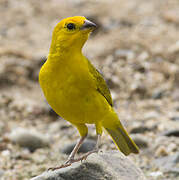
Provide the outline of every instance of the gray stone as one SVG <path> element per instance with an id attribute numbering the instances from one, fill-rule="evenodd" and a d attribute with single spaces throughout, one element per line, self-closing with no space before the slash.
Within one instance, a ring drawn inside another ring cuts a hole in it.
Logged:
<path id="1" fill-rule="evenodd" d="M 13 130 L 9 137 L 11 141 L 23 147 L 25 147 L 29 149 L 29 150 L 33 152 L 34 151 L 39 148 L 45 147 L 49 145 L 49 139 L 43 135 L 39 133 L 32 131 L 27 130 L 29 129 L 20 129 L 22 128 Z"/>
<path id="2" fill-rule="evenodd" d="M 132 50 L 128 49 L 119 49 L 115 51 L 115 56 L 120 58 L 133 59 L 135 56 L 134 52 Z"/>
<path id="3" fill-rule="evenodd" d="M 173 130 L 169 130 L 164 132 L 162 135 L 170 137 L 171 136 L 179 137 L 179 129 L 175 129 Z"/>
<path id="4" fill-rule="evenodd" d="M 161 90 L 157 90 L 152 93 L 152 98 L 155 99 L 161 99 L 163 97 L 164 93 L 165 92 Z"/>
<path id="5" fill-rule="evenodd" d="M 51 107 L 47 102 L 46 112 L 47 112 L 50 116 L 55 118 L 60 117 Z"/>
<path id="6" fill-rule="evenodd" d="M 137 127 L 133 127 L 130 131 L 131 134 L 136 134 L 140 133 L 141 134 L 147 131 L 151 131 L 150 130 L 148 127 L 144 126 L 139 126 Z"/>
<path id="7" fill-rule="evenodd" d="M 147 138 L 140 134 L 132 134 L 131 136 L 133 140 L 139 148 L 147 148 L 148 146 L 148 142 Z"/>
<path id="8" fill-rule="evenodd" d="M 160 169 L 165 172 L 173 173 L 177 175 L 178 177 L 179 175 L 179 152 L 178 152 L 174 154 L 169 156 L 159 158 L 155 160 L 154 159 L 154 164 Z"/>
<path id="9" fill-rule="evenodd" d="M 81 146 L 78 152 L 79 153 L 85 153 L 89 151 L 93 150 L 94 146 L 95 148 L 96 142 L 96 141 L 88 139 L 87 138 Z M 72 143 L 74 144 L 70 144 L 66 146 L 62 149 L 62 153 L 67 154 L 69 155 L 72 151 L 76 144 L 77 143 Z"/>
<path id="10" fill-rule="evenodd" d="M 113 152 L 94 154 L 90 155 L 87 159 L 87 160 L 82 163 L 80 162 L 75 163 L 68 167 L 53 171 L 47 171 L 40 175 L 31 179 L 32 180 L 134 180 L 132 179 L 139 180 L 145 180 L 145 178 L 142 172 L 134 163 L 121 153 L 112 151 Z"/>
<path id="11" fill-rule="evenodd" d="M 3 135 L 5 131 L 6 128 L 4 123 L 2 122 L 0 122 L 0 135 Z"/>
<path id="12" fill-rule="evenodd" d="M 0 169 L 0 178 L 3 177 L 4 173 L 4 171 Z"/>
<path id="13" fill-rule="evenodd" d="M 174 121 L 179 121 L 179 116 L 175 116 L 173 117 L 169 118 Z M 178 110 L 179 112 L 179 108 L 178 106 Z"/>

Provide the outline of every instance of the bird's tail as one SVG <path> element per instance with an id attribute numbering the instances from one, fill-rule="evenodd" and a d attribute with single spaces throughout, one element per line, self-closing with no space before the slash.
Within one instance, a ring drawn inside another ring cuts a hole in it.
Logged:
<path id="1" fill-rule="evenodd" d="M 121 123 L 117 115 L 114 111 L 111 111 L 110 113 L 106 115 L 102 122 L 103 127 L 105 128 L 110 135 L 120 151 L 126 155 L 129 155 L 131 153 L 139 153 L 139 149 L 132 139 L 131 139 Z"/>

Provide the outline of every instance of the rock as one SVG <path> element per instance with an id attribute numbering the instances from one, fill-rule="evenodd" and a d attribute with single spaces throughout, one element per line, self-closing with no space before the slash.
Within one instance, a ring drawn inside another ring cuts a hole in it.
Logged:
<path id="1" fill-rule="evenodd" d="M 129 59 L 129 60 L 134 58 L 135 56 L 134 52 L 132 50 L 126 49 L 119 49 L 115 51 L 115 56 L 119 58 Z"/>
<path id="2" fill-rule="evenodd" d="M 150 130 L 148 127 L 144 126 L 140 125 L 142 126 L 134 127 L 130 130 L 131 135 L 132 134 L 134 134 L 143 133 L 147 131 L 151 131 Z"/>
<path id="3" fill-rule="evenodd" d="M 1 155 L 5 157 L 9 157 L 11 153 L 10 152 L 9 150 L 3 150 L 1 153 Z"/>
<path id="4" fill-rule="evenodd" d="M 107 78 L 106 81 L 107 84 L 110 89 L 118 88 L 119 86 L 119 81 L 117 77 L 115 76 L 109 78 Z"/>
<path id="5" fill-rule="evenodd" d="M 3 135 L 6 129 L 5 124 L 2 122 L 0 122 L 0 135 Z"/>
<path id="6" fill-rule="evenodd" d="M 154 178 L 157 178 L 163 176 L 163 173 L 159 171 L 157 171 L 149 173 L 149 177 L 150 176 Z"/>
<path id="7" fill-rule="evenodd" d="M 146 71 L 145 67 L 140 64 L 133 64 L 132 67 L 135 71 L 137 71 L 141 73 L 145 73 Z"/>
<path id="8" fill-rule="evenodd" d="M 47 102 L 46 112 L 50 115 L 48 116 L 50 116 L 55 118 L 60 117 L 51 107 Z"/>
<path id="9" fill-rule="evenodd" d="M 0 169 L 0 178 L 3 177 L 4 173 L 4 171 Z"/>
<path id="10" fill-rule="evenodd" d="M 113 152 L 110 152 L 95 154 L 90 155 L 84 163 L 78 162 L 73 164 L 69 167 L 60 169 L 55 171 L 47 171 L 40 175 L 31 179 L 32 180 L 63 180 L 77 180 L 75 179 L 82 180 L 133 180 L 131 179 L 140 180 L 145 180 L 145 178 L 142 172 L 134 163 L 121 153 L 112 151 Z"/>
<path id="11" fill-rule="evenodd" d="M 160 169 L 165 172 L 168 172 L 176 174 L 178 177 L 179 175 L 179 152 L 175 153 L 175 154 L 164 157 L 159 158 L 155 160 L 154 159 L 154 164 Z"/>
<path id="12" fill-rule="evenodd" d="M 152 119 L 156 119 L 160 117 L 160 114 L 156 111 L 151 111 L 149 110 L 148 112 L 144 113 L 143 118 L 146 120 Z"/>
<path id="13" fill-rule="evenodd" d="M 35 58 L 34 61 L 30 67 L 28 67 L 28 76 L 27 76 L 30 80 L 37 81 L 38 81 L 39 71 L 39 70 L 46 61 L 47 59 L 47 57 L 41 57 L 39 58 Z"/>
<path id="14" fill-rule="evenodd" d="M 136 94 L 140 95 L 140 97 L 144 98 L 147 94 L 147 90 L 146 86 L 142 83 L 137 82 L 139 83 L 133 82 L 135 83 L 132 83 L 130 88 L 132 95 Z"/>
<path id="15" fill-rule="evenodd" d="M 176 43 L 169 47 L 168 52 L 171 53 L 175 53 L 179 51 L 179 41 L 176 42 Z"/>
<path id="16" fill-rule="evenodd" d="M 96 141 L 88 139 L 87 138 L 81 146 L 78 152 L 79 153 L 85 153 L 91 150 L 93 150 L 94 146 L 95 148 L 96 142 Z M 76 144 L 77 143 L 72 143 L 74 144 L 70 144 L 66 146 L 62 149 L 62 151 L 64 154 L 68 154 L 69 155 L 72 151 Z"/>
<path id="17" fill-rule="evenodd" d="M 179 116 L 174 116 L 170 118 L 171 120 L 175 121 L 179 121 Z"/>
<path id="18" fill-rule="evenodd" d="M 164 93 L 165 92 L 161 90 L 157 90 L 152 93 L 152 98 L 155 99 L 161 99 L 163 97 Z"/>
<path id="19" fill-rule="evenodd" d="M 8 76 L 4 73 L 5 74 L 0 74 L 0 86 L 3 87 L 10 86 L 14 85 L 14 81 Z"/>
<path id="20" fill-rule="evenodd" d="M 163 133 L 162 135 L 166 136 L 170 136 L 168 137 L 172 136 L 179 137 L 179 129 L 175 129 L 177 130 L 170 130 Z"/>
<path id="21" fill-rule="evenodd" d="M 43 135 L 39 133 L 32 131 L 27 130 L 29 129 L 16 129 L 10 134 L 9 138 L 11 141 L 23 147 L 25 147 L 29 149 L 29 150 L 33 152 L 34 151 L 39 148 L 45 147 L 49 145 L 49 139 Z"/>
<path id="22" fill-rule="evenodd" d="M 155 156 L 159 157 L 160 156 L 164 156 L 168 155 L 168 154 L 167 150 L 165 146 L 159 146 L 156 151 L 155 154 Z"/>
<path id="23" fill-rule="evenodd" d="M 135 135 L 131 135 L 131 137 L 136 144 L 139 148 L 147 148 L 148 147 L 148 143 L 147 139 L 142 135 L 139 134 Z"/>
<path id="24" fill-rule="evenodd" d="M 0 138 L 0 152 L 6 150 L 7 148 L 7 142 L 7 141 L 9 141 L 4 138 Z"/>
<path id="25" fill-rule="evenodd" d="M 163 17 L 165 21 L 174 23 L 178 24 L 179 23 L 179 19 L 176 11 L 172 11 L 168 10 L 169 11 L 165 11 L 163 15 Z M 172 51 L 170 49 L 169 47 L 169 51 Z M 175 48 L 174 49 L 175 51 Z"/>
<path id="26" fill-rule="evenodd" d="M 137 58 L 139 61 L 146 61 L 149 57 L 149 53 L 146 51 L 144 51 L 140 54 L 139 55 Z"/>
<path id="27" fill-rule="evenodd" d="M 132 21 L 130 21 L 127 19 L 121 19 L 119 22 L 119 26 L 126 27 L 132 27 L 134 25 Z"/>

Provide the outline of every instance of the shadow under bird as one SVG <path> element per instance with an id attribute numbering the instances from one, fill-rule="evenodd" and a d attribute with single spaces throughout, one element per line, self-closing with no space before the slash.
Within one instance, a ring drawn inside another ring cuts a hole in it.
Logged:
<path id="1" fill-rule="evenodd" d="M 71 153 L 67 161 L 59 167 L 51 168 L 53 170 L 69 166 L 73 163 L 87 158 L 91 153 L 98 152 L 98 147 L 103 128 L 105 128 L 112 138 L 118 148 L 123 154 L 128 155 L 131 153 L 138 153 L 139 149 L 130 137 L 124 128 L 113 108 L 113 103 L 110 92 L 102 76 L 82 53 L 83 46 L 87 40 L 89 35 L 96 27 L 94 23 L 81 16 L 77 16 L 64 19 L 57 24 L 53 32 L 51 45 L 47 60 L 40 70 L 39 77 L 40 85 L 47 100 L 55 112 L 68 121 L 78 129 L 81 137 Z M 75 155 L 87 135 L 88 131 L 86 124 L 95 124 L 97 136 L 97 141 L 95 149 L 88 152 L 81 157 L 75 159 Z"/>

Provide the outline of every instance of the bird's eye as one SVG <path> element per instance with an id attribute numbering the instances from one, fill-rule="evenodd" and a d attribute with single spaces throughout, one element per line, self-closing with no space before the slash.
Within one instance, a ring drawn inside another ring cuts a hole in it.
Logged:
<path id="1" fill-rule="evenodd" d="M 75 25 L 73 23 L 69 23 L 68 25 L 67 23 L 67 27 L 70 31 L 71 30 L 75 29 Z"/>

